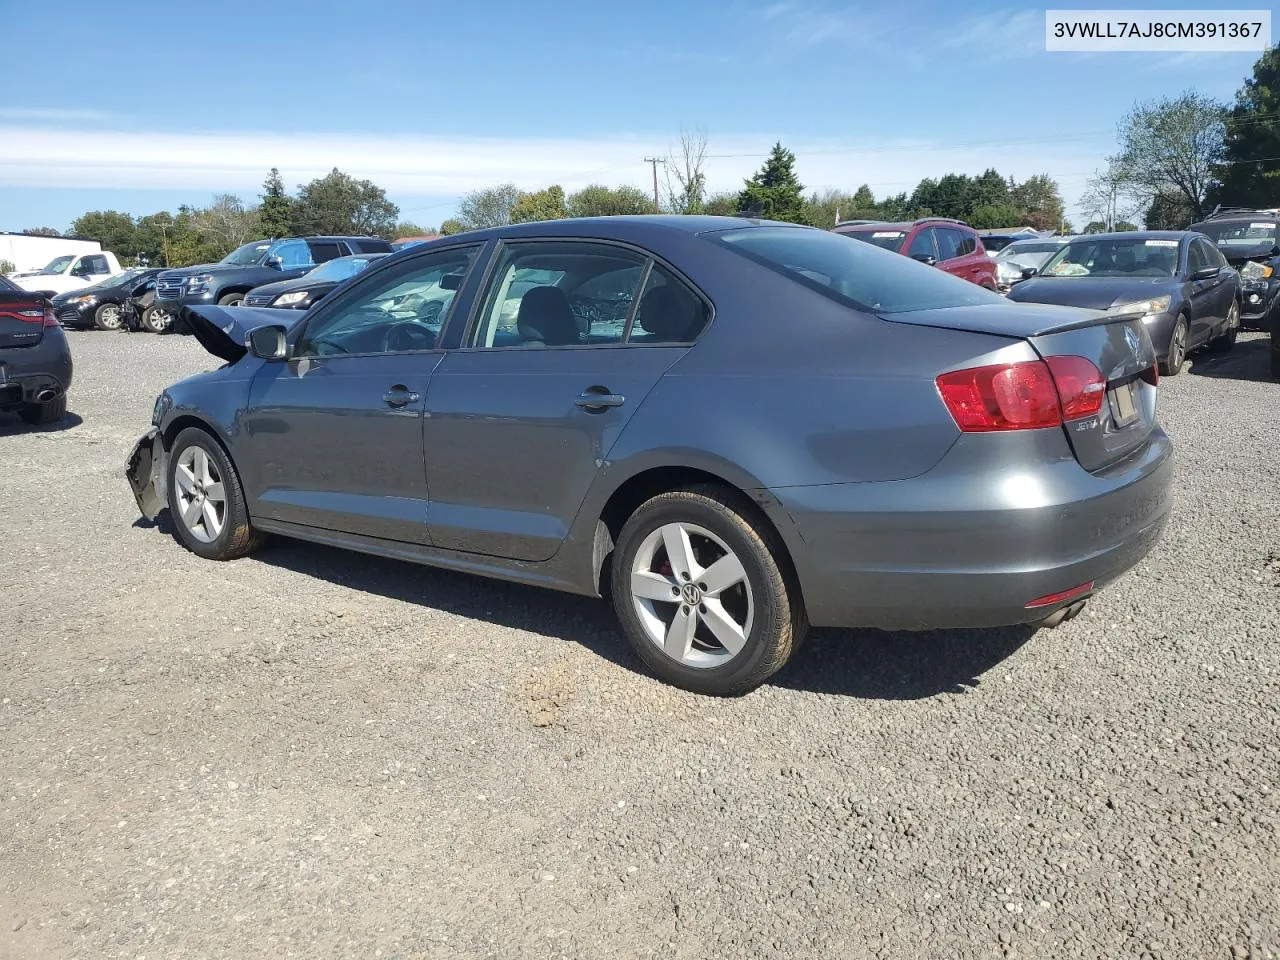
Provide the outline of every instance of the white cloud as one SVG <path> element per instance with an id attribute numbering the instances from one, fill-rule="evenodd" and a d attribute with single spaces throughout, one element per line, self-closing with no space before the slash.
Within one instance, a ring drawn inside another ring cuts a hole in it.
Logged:
<path id="1" fill-rule="evenodd" d="M 103 111 L 93 110 L 0 106 L 0 119 L 24 121 L 54 121 L 58 122 L 79 121 L 99 121 L 108 119 L 110 115 Z"/>
<path id="2" fill-rule="evenodd" d="M 278 167 L 290 187 L 323 175 L 334 167 L 382 185 L 394 197 L 456 197 L 468 191 L 508 181 L 529 189 L 559 182 L 568 192 L 593 182 L 651 187 L 650 172 L 642 157 L 666 154 L 672 143 L 665 137 L 624 136 L 546 139 L 434 137 L 340 134 L 131 132 L 116 130 L 70 131 L 0 124 L 0 186 L 39 189 L 77 188 L 190 190 L 198 203 L 209 193 L 228 191 L 249 197 L 257 193 L 269 167 Z M 857 142 L 780 137 L 797 155 L 797 172 L 807 189 L 872 187 L 878 196 L 911 190 L 921 178 L 952 172 L 978 173 L 991 166 L 1018 179 L 1045 171 L 1060 179 L 1065 200 L 1071 205 L 1108 147 L 1065 136 L 1048 141 L 1002 137 L 994 130 L 990 140 L 951 144 L 926 139 L 873 141 L 861 135 Z M 715 136 L 710 143 L 707 171 L 710 190 L 735 190 L 757 169 L 777 136 Z"/>

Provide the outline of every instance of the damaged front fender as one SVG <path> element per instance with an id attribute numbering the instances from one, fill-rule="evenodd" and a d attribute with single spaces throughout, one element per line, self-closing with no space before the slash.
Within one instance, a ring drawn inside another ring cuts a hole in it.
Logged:
<path id="1" fill-rule="evenodd" d="M 166 453 L 160 431 L 154 427 L 137 441 L 128 459 L 125 473 L 142 515 L 149 520 L 154 520 L 167 505 L 167 492 L 165 488 L 165 472 L 164 468 Z"/>

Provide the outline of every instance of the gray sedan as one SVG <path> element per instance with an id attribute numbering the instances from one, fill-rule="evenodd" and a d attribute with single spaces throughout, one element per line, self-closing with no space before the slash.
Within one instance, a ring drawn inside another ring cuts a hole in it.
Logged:
<path id="1" fill-rule="evenodd" d="M 1149 231 L 1090 235 L 1074 238 L 1028 279 L 1010 289 L 1009 299 L 1026 303 L 1062 304 L 1105 311 L 1115 316 L 1140 316 L 1156 348 L 1163 374 L 1177 375 L 1189 351 L 1206 346 L 1223 351 L 1233 348 L 1240 328 L 1240 277 L 1206 236 L 1186 231 Z"/>
<path id="2" fill-rule="evenodd" d="M 524 224 L 445 238 L 388 257 L 299 317 L 248 308 L 195 307 L 185 318 L 203 345 L 227 363 L 167 388 L 156 400 L 152 428 L 136 446 L 126 469 L 141 510 L 151 518 L 167 506 L 179 542 L 209 560 L 240 558 L 274 534 L 582 594 L 610 596 L 625 634 L 654 673 L 689 690 L 730 695 L 754 688 L 786 663 L 810 625 L 929 628 L 1060 622 L 1149 552 L 1170 509 L 1171 447 L 1156 418 L 1156 356 L 1141 320 L 1019 304 L 896 254 L 825 231 L 738 218 L 638 217 Z"/>

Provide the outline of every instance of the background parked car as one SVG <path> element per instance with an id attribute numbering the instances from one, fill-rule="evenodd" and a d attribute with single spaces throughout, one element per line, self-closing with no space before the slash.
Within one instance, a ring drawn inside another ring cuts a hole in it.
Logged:
<path id="1" fill-rule="evenodd" d="M 1013 287 L 1008 296 L 1016 302 L 1070 305 L 1104 311 L 1114 315 L 1140 314 L 1167 376 L 1178 373 L 1188 352 L 1208 344 L 1223 351 L 1233 347 L 1240 327 L 1239 276 L 1207 237 L 1187 231 L 1148 231 L 1089 235 L 1074 238 L 1048 259 L 1037 275 Z"/>
<path id="2" fill-rule="evenodd" d="M 994 258 L 997 271 L 997 283 L 1001 292 L 1006 292 L 1015 284 L 1024 280 L 1025 271 L 1032 269 L 1037 270 L 1072 237 L 1056 237 L 1024 239 L 1018 240 L 1002 248 Z"/>
<path id="3" fill-rule="evenodd" d="M 996 269 L 976 231 L 961 221 L 943 218 L 926 218 L 912 222 L 876 223 L 837 227 L 834 232 L 902 254 L 994 291 L 997 290 Z"/>
<path id="4" fill-rule="evenodd" d="M 977 231 L 982 240 L 983 245 L 988 255 L 993 256 L 1009 245 L 1020 240 L 1039 237 L 1039 233 L 1033 229 L 1028 227 L 1009 230 L 1001 229 L 986 229 Z"/>
<path id="5" fill-rule="evenodd" d="M 409 237 L 401 237 L 391 242 L 392 249 L 397 252 L 403 249 L 414 246 L 433 241 L 440 238 L 442 234 L 436 233 Z"/>
<path id="6" fill-rule="evenodd" d="M 135 290 L 133 296 L 126 299 L 122 305 L 122 324 L 125 330 L 131 332 L 142 331 L 154 333 L 164 333 L 171 327 L 173 318 L 171 313 L 155 303 L 156 297 L 156 285 L 158 273 L 144 280 Z"/>
<path id="7" fill-rule="evenodd" d="M 249 306 L 298 309 L 304 310 L 325 296 L 344 281 L 360 273 L 379 258 L 389 255 L 384 253 L 370 253 L 336 258 L 320 265 L 301 277 L 267 284 L 253 289 L 245 296 L 244 305 Z"/>
<path id="8" fill-rule="evenodd" d="M 1192 225 L 1189 229 L 1206 235 L 1240 274 L 1242 290 L 1241 321 L 1243 327 L 1266 330 L 1272 333 L 1272 374 L 1280 377 L 1280 346 L 1277 342 L 1277 327 L 1280 323 L 1280 218 L 1274 211 L 1263 211 L 1219 208 L 1205 221 Z"/>
<path id="9" fill-rule="evenodd" d="M 385 259 L 306 312 L 210 306 L 188 307 L 194 334 L 225 366 L 167 387 L 153 405 L 153 427 L 130 454 L 128 476 L 141 510 L 152 518 L 167 504 L 180 543 L 214 561 L 243 556 L 270 532 L 590 595 L 611 594 L 622 628 L 644 662 L 667 681 L 701 692 L 734 695 L 757 685 L 785 664 L 809 625 L 914 628 L 1056 622 L 1077 614 L 1087 596 L 1137 563 L 1158 538 L 1170 507 L 1171 445 L 1156 421 L 1155 355 L 1138 319 L 1023 306 L 894 254 L 813 228 L 729 218 L 680 216 L 531 222 L 467 234 Z M 510 290 L 534 277 L 509 320 Z"/>
<path id="10" fill-rule="evenodd" d="M 181 307 L 201 304 L 240 305 L 249 290 L 275 281 L 299 277 L 320 264 L 341 256 L 363 253 L 391 253 L 392 249 L 388 241 L 373 237 L 314 236 L 256 241 L 246 244 L 229 254 L 216 264 L 205 264 L 162 272 L 157 278 L 156 305 L 174 318 L 173 330 L 181 329 Z"/>
<path id="11" fill-rule="evenodd" d="M 37 273 L 20 275 L 11 278 L 17 285 L 24 289 L 35 291 L 49 290 L 58 293 L 71 291 L 83 288 L 121 272 L 120 264 L 114 254 L 108 251 L 78 254 L 67 254 L 56 257 Z"/>
<path id="12" fill-rule="evenodd" d="M 67 392 L 72 382 L 73 366 L 68 342 L 57 320 L 50 302 L 51 291 L 27 291 L 0 275 L 0 411 L 15 411 L 30 424 L 48 424 L 60 420 L 66 413 Z"/>
<path id="13" fill-rule="evenodd" d="M 130 269 L 85 288 L 56 295 L 52 301 L 58 320 L 64 327 L 77 328 L 95 327 L 100 330 L 111 331 L 122 329 L 124 322 L 123 305 L 148 280 L 153 279 L 162 268 L 139 268 Z"/>

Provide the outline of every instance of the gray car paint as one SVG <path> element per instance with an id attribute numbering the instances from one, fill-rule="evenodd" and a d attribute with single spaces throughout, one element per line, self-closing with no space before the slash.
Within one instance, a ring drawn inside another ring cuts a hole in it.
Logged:
<path id="1" fill-rule="evenodd" d="M 674 468 L 687 479 L 713 478 L 742 490 L 776 529 L 793 563 L 814 625 L 941 626 L 1022 623 L 1047 615 L 1023 606 L 1035 596 L 1117 576 L 1148 551 L 1168 514 L 1172 447 L 1155 420 L 1155 395 L 1140 388 L 1142 426 L 1127 435 L 1101 416 L 1086 439 L 1059 428 L 999 434 L 961 434 L 937 394 L 933 379 L 942 371 L 1088 349 L 1110 375 L 1127 379 L 1153 360 L 1152 346 L 1135 320 L 1100 325 L 1096 314 L 1019 307 L 994 298 L 992 307 L 957 310 L 949 330 L 943 316 L 894 315 L 894 322 L 859 312 L 713 243 L 701 232 L 753 228 L 741 219 L 621 218 L 529 224 L 467 235 L 486 246 L 458 296 L 437 350 L 395 357 L 329 358 L 331 395 L 267 417 L 252 394 L 294 363 L 250 357 L 168 388 L 161 400 L 157 433 L 167 445 L 184 425 L 203 424 L 224 443 L 241 473 L 253 522 L 262 529 L 383 555 L 594 595 L 611 534 L 605 522 L 611 498 Z M 678 270 L 714 304 L 715 317 L 693 347 L 570 347 L 533 350 L 458 350 L 488 262 L 501 238 L 538 236 L 592 238 L 630 244 Z M 381 393 L 399 382 L 425 397 L 420 407 L 386 419 Z M 355 280 L 345 297 L 396 263 L 459 243 L 457 238 L 417 246 L 387 259 Z M 600 415 L 575 406 L 575 397 L 594 385 L 626 397 L 626 404 Z M 284 504 L 279 493 L 305 487 L 325 500 Z M 248 310 L 230 310 L 249 327 L 263 321 Z M 329 299 L 304 316 L 335 307 Z"/>
<path id="2" fill-rule="evenodd" d="M 0 401 L 15 408 L 24 403 L 33 403 L 50 392 L 54 395 L 67 392 L 72 384 L 73 365 L 69 344 L 60 326 L 44 326 L 41 320 L 31 322 L 0 316 Z M 14 312 L 24 310 L 42 311 L 50 298 L 43 293 L 15 289 L 7 280 L 0 279 L 0 312 Z"/>
<path id="3" fill-rule="evenodd" d="M 1161 360 L 1166 360 L 1175 323 L 1180 314 L 1189 319 L 1187 350 L 1198 348 L 1223 331 L 1231 304 L 1239 295 L 1239 278 L 1234 269 L 1227 267 L 1210 279 L 1192 280 L 1189 275 L 1188 262 L 1189 244 L 1197 237 L 1212 245 L 1208 238 L 1192 232 L 1148 231 L 1128 234 L 1098 234 L 1080 238 L 1073 242 L 1084 243 L 1101 238 L 1124 237 L 1179 240 L 1178 269 L 1172 278 L 1125 277 L 1062 277 L 1036 276 L 1015 285 L 1007 295 L 1012 302 L 1065 305 L 1104 311 L 1138 301 L 1169 295 L 1172 303 L 1167 311 L 1146 316 L 1144 322 Z"/>

